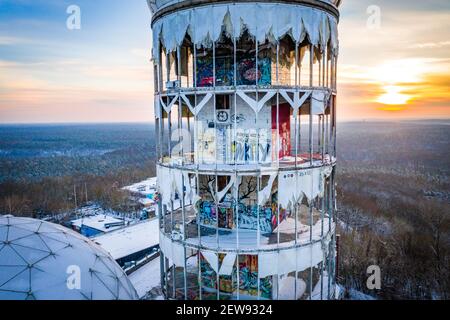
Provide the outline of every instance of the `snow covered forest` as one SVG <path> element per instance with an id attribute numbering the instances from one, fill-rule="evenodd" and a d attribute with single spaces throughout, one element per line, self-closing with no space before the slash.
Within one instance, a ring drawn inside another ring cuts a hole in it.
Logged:
<path id="1" fill-rule="evenodd" d="M 344 124 L 338 129 L 339 155 L 338 186 L 338 231 L 340 235 L 339 282 L 349 289 L 355 289 L 381 299 L 450 299 L 450 188 L 449 174 L 450 150 L 450 125 L 430 122 L 418 122 L 416 123 L 372 123 Z M 378 265 L 381 269 L 381 290 L 368 290 L 366 284 L 367 275 L 366 270 L 369 265 Z"/>
<path id="2" fill-rule="evenodd" d="M 350 292 L 356 290 L 379 299 L 450 299 L 450 194 L 450 122 L 421 121 L 417 122 L 366 122 L 338 124 L 338 232 L 340 237 L 338 282 Z M 61 215 L 89 202 L 126 214 L 136 212 L 136 205 L 120 187 L 155 176 L 154 128 L 150 125 L 122 125 L 6 126 L 0 127 L 0 213 L 38 217 Z M 367 267 L 371 265 L 380 265 L 382 280 L 380 290 L 367 290 Z"/>

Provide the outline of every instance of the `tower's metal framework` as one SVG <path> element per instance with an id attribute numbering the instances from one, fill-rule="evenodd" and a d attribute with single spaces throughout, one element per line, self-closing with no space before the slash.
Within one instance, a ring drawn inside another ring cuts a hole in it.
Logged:
<path id="1" fill-rule="evenodd" d="M 195 0 L 185 1 L 156 0 L 148 2 L 152 12 L 156 134 L 157 140 L 161 267 L 161 285 L 167 299 L 332 299 L 335 295 L 335 192 L 334 171 L 336 160 L 336 76 L 338 49 L 337 25 L 339 0 L 303 0 L 253 1 Z"/>

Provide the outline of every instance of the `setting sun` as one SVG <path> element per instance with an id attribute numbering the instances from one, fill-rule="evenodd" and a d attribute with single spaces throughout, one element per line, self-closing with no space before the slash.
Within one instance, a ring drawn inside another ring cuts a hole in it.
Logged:
<path id="1" fill-rule="evenodd" d="M 401 93 L 402 88 L 398 86 L 386 86 L 382 88 L 385 90 L 385 93 L 379 97 L 376 101 L 383 104 L 390 105 L 404 105 L 408 103 L 408 101 L 412 98 L 409 95 Z M 394 108 L 390 107 L 389 110 L 400 110 L 403 108 Z"/>
<path id="2" fill-rule="evenodd" d="M 411 85 L 422 82 L 427 70 L 427 63 L 421 59 L 403 59 L 388 61 L 372 69 L 371 77 L 381 90 L 381 94 L 374 101 L 383 105 L 379 110 L 390 111 L 401 111 L 406 109 L 405 107 L 414 96 L 405 93 Z"/>

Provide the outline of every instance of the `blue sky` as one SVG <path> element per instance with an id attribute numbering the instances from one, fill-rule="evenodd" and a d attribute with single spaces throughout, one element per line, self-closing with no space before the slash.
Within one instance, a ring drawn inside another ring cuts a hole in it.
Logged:
<path id="1" fill-rule="evenodd" d="M 151 15 L 145 1 L 101 0 L 94 1 L 82 0 L 73 1 L 55 0 L 0 0 L 0 67 L 6 71 L 0 78 L 0 112 L 2 120 L 9 122 L 98 121 L 151 121 L 152 88 L 150 54 L 151 39 L 150 24 Z M 73 3 L 81 8 L 81 30 L 68 30 L 66 26 L 67 17 L 66 8 Z"/>
<path id="2" fill-rule="evenodd" d="M 55 55 L 67 56 L 67 49 L 75 49 L 77 54 L 90 52 L 89 47 L 93 46 L 100 50 L 120 49 L 121 46 L 132 47 L 144 47 L 149 38 L 150 22 L 150 13 L 144 1 L 135 0 L 130 1 L 116 0 L 78 0 L 74 1 L 60 0 L 0 0 L 0 29 L 3 36 L 9 35 L 16 38 L 31 39 L 38 41 L 40 45 L 36 47 L 42 53 L 37 59 L 44 57 Z M 65 10 L 72 4 L 78 5 L 81 9 L 82 19 L 82 29 L 78 31 L 71 31 L 66 28 L 66 22 L 68 15 Z M 2 52 L 2 58 L 13 58 L 12 53 L 27 61 L 34 61 L 32 52 L 22 51 L 23 47 L 15 47 L 15 52 Z"/>
<path id="3" fill-rule="evenodd" d="M 99 122 L 152 121 L 153 85 L 150 58 L 151 35 L 150 26 L 151 16 L 145 0 L 0 0 L 0 122 Z M 344 0 L 341 9 L 339 83 L 340 119 L 378 118 L 395 117 L 400 118 L 449 117 L 450 41 L 450 0 L 409 1 L 377 0 Z M 366 29 L 367 7 L 374 4 L 380 6 L 382 21 L 380 30 L 370 30 Z M 67 7 L 74 4 L 81 8 L 81 30 L 70 30 L 66 29 Z M 381 105 L 378 101 L 388 101 L 399 97 L 408 102 L 401 107 L 392 108 Z M 385 74 L 380 74 L 379 70 L 385 70 Z"/>

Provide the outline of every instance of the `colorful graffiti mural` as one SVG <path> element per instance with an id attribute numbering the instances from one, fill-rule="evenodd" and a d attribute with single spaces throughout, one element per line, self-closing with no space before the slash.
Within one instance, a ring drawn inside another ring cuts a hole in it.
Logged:
<path id="1" fill-rule="evenodd" d="M 231 153 L 234 160 L 239 163 L 253 163 L 258 161 L 261 162 L 267 162 L 271 160 L 269 155 L 271 151 L 271 141 L 268 137 L 267 132 L 262 130 L 259 133 L 254 130 L 244 130 L 236 132 L 236 140 L 232 142 L 231 147 Z"/>
<path id="2" fill-rule="evenodd" d="M 236 221 L 234 213 L 235 209 L 235 203 L 232 199 L 217 206 L 212 202 L 207 201 L 199 202 L 199 215 L 201 224 L 206 226 L 217 227 L 217 212 L 218 210 L 219 221 L 218 228 L 228 229 L 232 229 L 235 227 Z M 259 227 L 262 233 L 271 233 L 276 229 L 277 225 L 287 218 L 289 214 L 285 209 L 280 208 L 279 214 L 279 218 L 276 217 L 276 212 L 278 211 L 276 193 L 272 197 L 272 202 L 265 206 L 259 206 Z M 258 228 L 258 205 L 246 205 L 242 203 L 239 203 L 238 208 L 238 221 L 240 229 L 257 230 Z"/>
<path id="3" fill-rule="evenodd" d="M 270 58 L 262 58 L 258 60 L 258 68 L 256 68 L 256 57 L 237 57 L 237 85 L 255 85 L 257 80 L 259 85 L 271 85 L 271 62 Z M 216 86 L 229 86 L 234 85 L 234 65 L 232 56 L 226 56 L 222 57 L 216 57 Z M 214 67 L 212 55 L 207 55 L 202 57 L 197 57 L 197 75 L 196 73 L 197 86 L 202 87 L 210 87 L 214 85 Z"/>
<path id="4" fill-rule="evenodd" d="M 239 255 L 238 261 L 239 267 L 239 286 L 238 284 L 236 266 L 233 267 L 232 275 L 219 275 L 219 284 L 217 287 L 217 274 L 200 252 L 201 279 L 204 292 L 210 292 L 213 290 L 219 290 L 221 294 L 232 295 L 236 295 L 239 288 L 239 295 L 258 297 L 258 255 Z M 271 299 L 273 284 L 272 277 L 268 277 L 259 280 L 259 294 L 262 299 Z M 225 256 L 224 254 L 219 254 L 219 264 L 220 266 Z"/>
<path id="5" fill-rule="evenodd" d="M 215 289 L 217 289 L 217 276 L 215 271 L 213 270 L 208 262 L 200 252 L 200 264 L 201 276 L 202 286 L 206 288 Z"/>
<path id="6" fill-rule="evenodd" d="M 238 60 L 237 75 L 237 81 L 238 85 L 255 85 L 257 80 L 258 85 L 271 85 L 271 62 L 270 58 L 264 58 L 258 59 L 258 68 L 256 68 L 256 59 L 253 55 L 252 57 L 244 57 Z"/>

